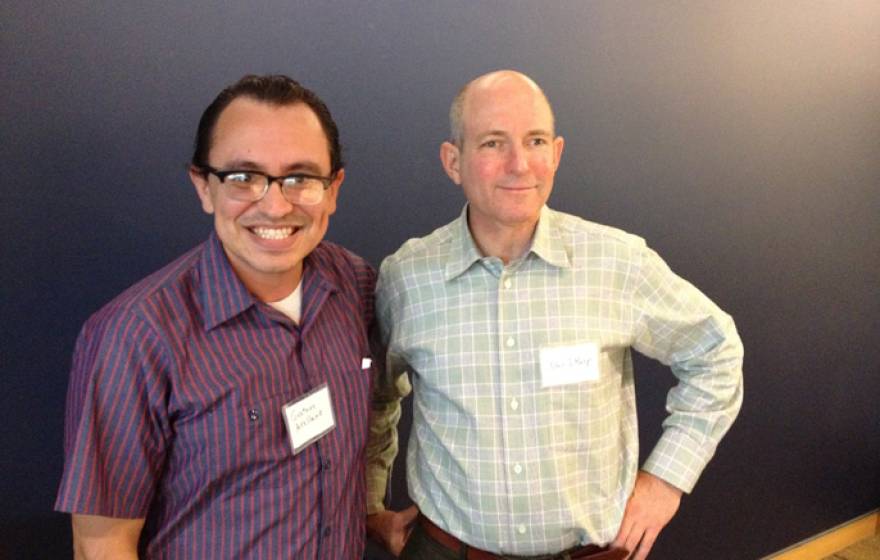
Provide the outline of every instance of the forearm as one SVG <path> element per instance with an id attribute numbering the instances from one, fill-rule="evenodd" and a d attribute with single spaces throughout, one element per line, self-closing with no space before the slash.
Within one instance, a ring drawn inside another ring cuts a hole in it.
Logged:
<path id="1" fill-rule="evenodd" d="M 401 400 L 412 391 L 408 377 L 402 364 L 398 364 L 393 359 L 388 361 L 392 368 L 388 376 L 378 382 L 373 397 L 368 439 L 366 449 L 367 511 L 370 514 L 382 511 L 388 482 L 390 478 L 393 464 L 398 452 L 398 436 L 397 427 L 401 414 Z"/>
<path id="2" fill-rule="evenodd" d="M 743 393 L 742 362 L 742 345 L 730 319 L 719 321 L 719 341 L 713 348 L 706 344 L 704 353 L 696 353 L 687 360 L 671 364 L 679 383 L 669 393 L 666 406 L 670 413 L 663 425 L 664 432 L 645 464 L 643 469 L 687 492 L 691 491 L 698 478 L 737 416 L 742 405 Z"/>
<path id="3" fill-rule="evenodd" d="M 399 399 L 379 405 L 374 402 L 370 423 L 366 452 L 367 513 L 372 514 L 383 511 L 387 485 L 391 475 L 392 466 L 398 452 L 397 425 L 399 421 L 401 408 Z"/>
<path id="4" fill-rule="evenodd" d="M 91 515 L 73 514 L 72 519 L 74 560 L 138 560 L 137 549 L 139 537 L 144 524 L 145 519 L 122 519 Z"/>
<path id="5" fill-rule="evenodd" d="M 371 413 L 366 452 L 367 515 L 384 511 L 384 504 L 393 465 L 398 452 L 398 436 L 397 427 L 401 414 L 401 402 L 411 391 L 408 374 L 409 368 L 406 357 L 394 349 L 392 327 L 395 323 L 389 291 L 387 259 L 382 266 L 376 290 L 377 329 L 373 330 L 372 346 L 374 356 L 378 358 L 377 371 L 371 402 Z"/>
<path id="6" fill-rule="evenodd" d="M 92 544 L 84 546 L 82 543 L 74 540 L 74 560 L 138 560 L 137 549 L 136 545 L 133 549 L 129 546 L 116 543 L 106 543 L 99 546 Z"/>

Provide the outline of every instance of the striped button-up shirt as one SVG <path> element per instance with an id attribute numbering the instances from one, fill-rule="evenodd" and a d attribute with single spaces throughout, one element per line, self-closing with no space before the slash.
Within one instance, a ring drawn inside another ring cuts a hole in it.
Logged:
<path id="1" fill-rule="evenodd" d="M 369 397 L 372 383 L 367 330 L 373 319 L 374 270 L 362 259 L 331 243 L 322 243 L 304 260 L 302 318 L 299 325 L 253 297 L 235 275 L 215 234 L 208 241 L 118 296 L 86 322 L 76 345 L 67 402 L 64 473 L 55 507 L 61 511 L 124 518 L 145 518 L 143 557 L 161 559 L 361 559 L 364 545 L 364 446 L 368 431 Z M 337 427 L 321 439 L 294 456 L 282 414 L 282 406 L 323 384 L 328 385 Z"/>
<path id="2" fill-rule="evenodd" d="M 498 553 L 534 555 L 558 552 L 581 543 L 606 543 L 614 538 L 636 477 L 639 456 L 631 347 L 670 366 L 679 383 L 670 391 L 663 435 L 642 468 L 689 492 L 740 409 L 742 397 L 742 346 L 731 319 L 693 286 L 674 274 L 639 237 L 544 208 L 527 256 L 506 266 L 499 258 L 481 256 L 469 232 L 465 210 L 459 219 L 421 239 L 410 240 L 382 263 L 377 290 L 377 312 L 387 349 L 387 373 L 377 384 L 368 456 L 368 511 L 379 511 L 396 445 L 394 427 L 399 411 L 399 398 L 410 386 L 402 372 L 410 372 L 413 385 L 413 425 L 407 454 L 407 476 L 411 498 L 432 522 L 473 546 Z M 557 359 L 542 360 L 542 354 L 553 351 Z M 559 385 L 566 370 L 572 382 Z"/>

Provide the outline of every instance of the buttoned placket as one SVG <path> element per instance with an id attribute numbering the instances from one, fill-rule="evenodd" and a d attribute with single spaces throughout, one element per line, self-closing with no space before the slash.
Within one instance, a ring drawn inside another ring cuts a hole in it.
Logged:
<path id="1" fill-rule="evenodd" d="M 323 348 L 318 345 L 308 345 L 310 331 L 314 325 L 317 317 L 330 295 L 323 285 L 316 282 L 308 292 L 312 297 L 307 301 L 305 288 L 303 298 L 303 323 L 298 327 L 300 336 L 299 350 L 297 354 L 302 369 L 307 377 L 312 388 L 320 384 L 322 380 L 318 377 L 320 365 L 326 361 L 322 357 Z M 328 454 L 328 445 L 322 445 L 322 441 L 318 440 L 313 445 L 320 482 L 320 505 L 318 533 L 321 541 L 320 550 L 320 556 L 329 560 L 335 558 L 333 547 L 327 542 L 338 528 L 334 528 L 328 516 L 328 512 L 334 511 L 335 504 L 331 503 L 331 496 L 335 494 L 331 490 L 332 479 L 331 470 L 333 466 L 333 460 Z"/>
<path id="2" fill-rule="evenodd" d="M 307 393 L 322 383 L 318 369 L 323 361 L 321 357 L 322 348 L 318 345 L 308 345 L 309 332 L 315 323 L 315 319 L 329 296 L 329 292 L 316 282 L 308 282 L 304 275 L 303 282 L 303 300 L 300 324 L 296 324 L 286 316 L 279 319 L 291 333 L 292 347 L 290 352 L 292 383 L 298 396 Z M 327 512 L 334 510 L 334 504 L 330 503 L 332 494 L 329 487 L 332 478 L 329 474 L 333 466 L 332 458 L 328 456 L 322 442 L 318 440 L 311 444 L 310 448 L 301 452 L 312 455 L 309 459 L 315 462 L 320 478 L 320 493 L 317 532 L 321 542 L 319 555 L 330 560 L 336 557 L 332 547 L 326 541 L 333 535 L 333 528 L 327 517 Z M 277 310 L 266 308 L 277 314 L 282 315 Z M 295 374 L 302 371 L 301 377 Z"/>
<path id="3" fill-rule="evenodd" d="M 528 514 L 528 479 L 526 469 L 526 459 L 523 455 L 526 446 L 524 413 L 522 397 L 523 378 L 520 365 L 524 333 L 516 296 L 517 277 L 523 263 L 519 262 L 500 269 L 496 284 L 497 295 L 500 381 L 499 385 L 500 415 L 504 442 L 504 479 L 508 488 L 507 503 L 510 532 L 509 537 L 512 542 L 521 541 L 528 531 L 526 521 Z"/>

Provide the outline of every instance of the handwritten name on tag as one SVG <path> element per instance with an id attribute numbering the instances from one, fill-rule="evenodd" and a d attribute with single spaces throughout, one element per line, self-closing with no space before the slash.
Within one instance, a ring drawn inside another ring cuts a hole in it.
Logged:
<path id="1" fill-rule="evenodd" d="M 306 395 L 283 406 L 283 415 L 290 439 L 292 450 L 295 455 L 330 432 L 336 425 L 328 386 L 324 384 Z"/>
<path id="2" fill-rule="evenodd" d="M 572 384 L 587 381 L 594 381 L 599 379 L 599 369 L 598 365 L 599 357 L 598 345 L 594 343 L 583 343 L 574 345 L 544 347 L 540 349 L 540 360 L 542 388 Z"/>

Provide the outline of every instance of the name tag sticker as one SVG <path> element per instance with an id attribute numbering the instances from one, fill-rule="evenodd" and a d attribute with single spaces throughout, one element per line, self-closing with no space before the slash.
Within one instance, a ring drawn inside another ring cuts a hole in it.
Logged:
<path id="1" fill-rule="evenodd" d="M 282 411 L 290 439 L 293 453 L 297 454 L 310 445 L 324 436 L 335 428 L 336 424 L 328 386 L 323 384 L 304 396 L 284 405 Z"/>
<path id="2" fill-rule="evenodd" d="M 542 382 L 542 388 L 573 384 L 588 381 L 594 381 L 599 379 L 599 369 L 598 365 L 599 357 L 598 345 L 594 343 L 583 343 L 581 344 L 540 348 L 540 362 Z"/>

